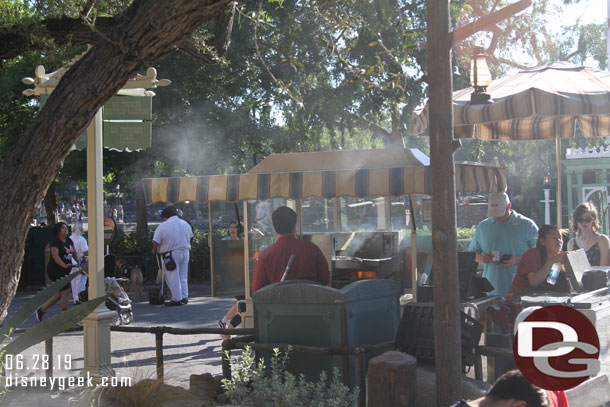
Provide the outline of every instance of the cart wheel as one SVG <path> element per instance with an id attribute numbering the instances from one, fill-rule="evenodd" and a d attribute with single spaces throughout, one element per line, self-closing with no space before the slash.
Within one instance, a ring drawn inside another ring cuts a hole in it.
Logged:
<path id="1" fill-rule="evenodd" d="M 117 311 L 115 314 L 115 315 L 112 320 L 112 326 L 117 326 L 121 325 L 121 318 L 118 313 Z"/>
<path id="2" fill-rule="evenodd" d="M 130 324 L 133 320 L 133 315 L 132 311 L 127 311 L 127 312 L 121 315 L 120 317 L 121 323 L 122 325 L 126 325 Z"/>

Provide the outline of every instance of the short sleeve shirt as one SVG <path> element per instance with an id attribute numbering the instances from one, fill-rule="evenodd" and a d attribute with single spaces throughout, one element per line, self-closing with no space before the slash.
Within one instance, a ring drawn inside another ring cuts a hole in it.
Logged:
<path id="1" fill-rule="evenodd" d="M 88 245 L 86 239 L 81 235 L 71 235 L 70 238 L 73 242 L 75 250 L 79 257 L 82 257 L 83 253 L 88 251 Z"/>
<path id="2" fill-rule="evenodd" d="M 192 247 L 190 242 L 193 235 L 191 227 L 188 223 L 177 216 L 173 216 L 160 224 L 155 231 L 153 238 L 153 241 L 159 245 L 158 252 L 163 253 L 175 250 L 188 250 Z"/>
<path id="3" fill-rule="evenodd" d="M 58 257 L 66 264 L 72 264 L 73 257 L 76 261 L 76 251 L 73 244 L 72 240 L 68 238 L 63 242 L 58 239 L 53 239 L 49 247 L 55 247 L 58 251 Z M 51 255 L 47 268 L 48 272 L 50 276 L 54 274 L 67 274 L 71 270 L 62 267 L 56 263 Z"/>
<path id="4" fill-rule="evenodd" d="M 529 249 L 535 246 L 538 233 L 538 228 L 532 220 L 512 210 L 511 216 L 504 223 L 499 223 L 491 216 L 478 224 L 468 250 L 480 253 L 492 253 L 497 250 L 500 255 L 509 254 L 513 256 L 521 256 Z M 495 289 L 489 294 L 506 296 L 517 270 L 517 265 L 507 267 L 498 265 L 495 261 L 484 265 L 483 277 L 487 278 Z"/>
<path id="5" fill-rule="evenodd" d="M 529 282 L 528 275 L 537 271 L 543 266 L 540 250 L 536 248 L 532 248 L 527 251 L 518 265 L 518 270 L 513 281 L 514 288 L 521 288 L 520 292 L 533 291 L 547 291 L 568 292 L 569 290 L 565 272 L 559 274 L 556 284 L 552 285 L 544 281 L 538 287 L 531 287 Z"/>

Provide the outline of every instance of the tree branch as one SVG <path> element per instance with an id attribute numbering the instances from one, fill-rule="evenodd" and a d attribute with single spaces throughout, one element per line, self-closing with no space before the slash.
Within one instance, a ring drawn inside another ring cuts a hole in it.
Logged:
<path id="1" fill-rule="evenodd" d="M 88 0 L 87 4 L 85 6 L 81 12 L 80 15 L 82 18 L 87 19 L 92 10 L 95 5 L 97 1 L 98 0 Z"/>
<path id="2" fill-rule="evenodd" d="M 92 44 L 97 40 L 100 33 L 105 34 L 116 23 L 117 19 L 113 17 L 96 17 L 95 22 L 95 30 L 91 29 L 90 25 L 78 18 L 59 17 L 42 20 L 35 19 L 27 20 L 20 24 L 0 30 L 0 67 L 2 62 L 17 57 L 25 51 L 40 50 L 45 50 L 53 47 L 70 45 L 74 46 Z M 212 42 L 208 45 L 216 52 L 208 52 L 199 48 L 193 40 L 187 39 L 176 47 L 177 51 L 192 58 L 195 62 L 205 65 L 211 65 L 219 62 L 220 58 L 225 55 L 229 46 L 235 12 L 235 2 L 228 11 L 222 10 L 213 18 L 216 22 L 215 32 Z M 83 16 L 88 15 L 96 0 L 91 0 L 83 12 Z"/>

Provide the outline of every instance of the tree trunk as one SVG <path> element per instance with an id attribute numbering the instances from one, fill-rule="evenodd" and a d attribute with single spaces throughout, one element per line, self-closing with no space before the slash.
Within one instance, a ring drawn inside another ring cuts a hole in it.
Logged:
<path id="1" fill-rule="evenodd" d="M 449 31 L 449 13 L 448 0 L 426 0 L 427 22 L 429 103 L 430 109 L 429 122 L 431 161 L 433 262 L 435 266 L 434 287 L 434 320 L 436 391 L 438 406 L 447 406 L 461 398 L 461 378 L 461 360 L 459 299 L 457 257 L 455 175 L 453 149 L 452 83 L 450 53 L 452 41 Z"/>
<path id="2" fill-rule="evenodd" d="M 59 220 L 58 204 L 57 203 L 55 187 L 56 183 L 54 180 L 49 187 L 43 201 L 44 206 L 47 217 L 47 225 L 51 226 L 55 225 Z"/>
<path id="3" fill-rule="evenodd" d="M 94 116 L 97 110 L 131 78 L 151 65 L 160 58 L 175 50 L 175 46 L 203 24 L 225 10 L 230 0 L 168 0 L 161 2 L 154 0 L 135 0 L 113 27 L 98 37 L 91 49 L 66 72 L 43 108 L 0 164 L 0 211 L 8 221 L 0 223 L 0 315 L 0 322 L 4 319 L 8 307 L 16 291 L 28 228 L 38 204 L 61 167 L 73 144 Z"/>
<path id="4" fill-rule="evenodd" d="M 146 239 L 148 236 L 148 228 L 145 197 L 143 185 L 140 181 L 136 181 L 136 233 L 139 239 Z"/>

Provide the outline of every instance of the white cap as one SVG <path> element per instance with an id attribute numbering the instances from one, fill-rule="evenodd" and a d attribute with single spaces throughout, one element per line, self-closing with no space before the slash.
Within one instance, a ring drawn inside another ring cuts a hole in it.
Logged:
<path id="1" fill-rule="evenodd" d="M 488 217 L 502 217 L 506 212 L 507 207 L 510 203 L 510 200 L 507 194 L 503 192 L 496 192 L 490 194 L 488 200 Z"/>

